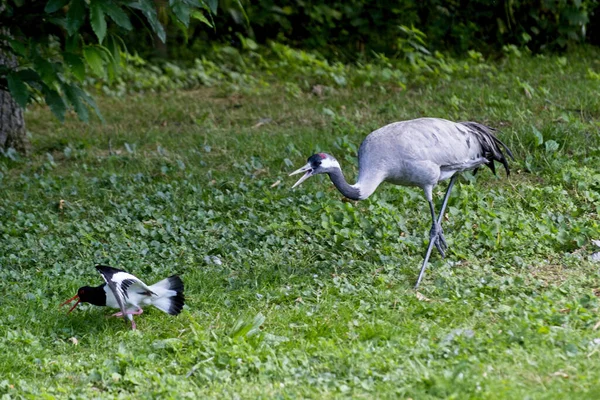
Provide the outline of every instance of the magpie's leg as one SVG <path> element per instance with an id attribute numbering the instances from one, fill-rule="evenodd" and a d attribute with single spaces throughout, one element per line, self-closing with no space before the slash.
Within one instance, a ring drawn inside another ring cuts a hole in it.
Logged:
<path id="1" fill-rule="evenodd" d="M 129 315 L 139 315 L 143 313 L 143 311 L 140 307 L 138 310 L 134 311 L 127 311 L 126 314 Z M 112 314 L 112 316 L 117 317 L 122 317 L 123 315 L 123 313 L 122 312 L 118 312 L 114 314 Z"/>

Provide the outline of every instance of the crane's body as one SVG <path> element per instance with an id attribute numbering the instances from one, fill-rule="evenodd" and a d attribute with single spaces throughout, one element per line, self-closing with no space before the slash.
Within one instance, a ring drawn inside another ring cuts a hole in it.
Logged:
<path id="1" fill-rule="evenodd" d="M 432 199 L 433 188 L 438 182 L 452 178 L 439 215 L 443 215 L 451 189 L 457 174 L 467 170 L 474 170 L 486 164 L 495 174 L 494 161 L 501 162 L 509 174 L 508 164 L 503 151 L 512 157 L 512 153 L 494 134 L 494 129 L 474 122 L 454 122 L 437 118 L 421 118 L 417 119 L 392 123 L 376 130 L 368 135 L 361 144 L 358 154 L 359 170 L 357 182 L 352 185 L 347 183 L 335 158 L 325 153 L 316 154 L 310 157 L 306 165 L 291 174 L 306 172 L 293 187 L 295 187 L 311 176 L 321 173 L 327 173 L 334 184 L 343 195 L 353 200 L 363 200 L 369 197 L 383 181 L 404 186 L 416 186 L 422 188 L 429 204 L 433 222 L 430 234 L 430 244 L 417 285 L 421 279 L 433 245 L 436 245 L 443 257 L 446 245 L 441 226 L 441 217 L 436 219 Z"/>

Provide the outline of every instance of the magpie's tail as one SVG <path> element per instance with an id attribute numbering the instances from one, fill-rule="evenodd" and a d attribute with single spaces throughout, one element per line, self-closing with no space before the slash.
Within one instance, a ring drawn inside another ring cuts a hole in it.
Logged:
<path id="1" fill-rule="evenodd" d="M 151 286 L 150 289 L 155 293 L 157 297 L 153 297 L 152 305 L 171 315 L 177 315 L 182 311 L 185 301 L 184 290 L 184 286 L 183 282 L 179 276 L 173 275 Z"/>

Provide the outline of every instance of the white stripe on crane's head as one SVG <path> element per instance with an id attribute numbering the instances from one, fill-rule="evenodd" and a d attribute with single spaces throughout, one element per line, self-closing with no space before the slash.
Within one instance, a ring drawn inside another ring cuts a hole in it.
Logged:
<path id="1" fill-rule="evenodd" d="M 320 168 L 326 169 L 328 170 L 329 169 L 340 168 L 340 166 L 337 160 L 331 156 L 327 156 L 327 157 L 321 160 L 321 163 Z"/>

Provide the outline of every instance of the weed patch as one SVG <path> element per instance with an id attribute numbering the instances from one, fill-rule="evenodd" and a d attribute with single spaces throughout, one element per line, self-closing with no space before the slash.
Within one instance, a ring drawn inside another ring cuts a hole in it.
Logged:
<path id="1" fill-rule="evenodd" d="M 86 125 L 70 118 L 61 126 L 43 106 L 30 109 L 26 115 L 34 151 L 28 159 L 11 152 L 0 157 L 0 182 L 3 198 L 0 208 L 0 283 L 2 312 L 0 316 L 0 394 L 18 398 L 164 397 L 221 398 L 371 397 L 384 398 L 592 398 L 598 393 L 598 266 L 590 260 L 590 240 L 599 238 L 600 133 L 594 116 L 600 107 L 595 78 L 588 72 L 597 52 L 590 50 L 574 56 L 514 56 L 437 79 L 408 82 L 404 90 L 378 90 L 375 85 L 339 86 L 318 96 L 308 90 L 314 79 L 293 97 L 285 93 L 285 84 L 269 83 L 278 90 L 223 96 L 216 88 L 99 98 L 106 122 Z M 338 158 L 350 181 L 356 173 L 356 149 L 368 132 L 389 122 L 428 115 L 456 120 L 475 120 L 500 128 L 500 137 L 516 153 L 510 179 L 498 178 L 486 171 L 460 179 L 450 199 L 444 228 L 449 247 L 447 259 L 434 258 L 418 297 L 412 289 L 425 248 L 423 242 L 430 227 L 427 206 L 420 190 L 383 185 L 370 200 L 344 203 L 326 178 L 315 178 L 295 191 L 287 174 L 315 151 L 328 151 Z M 93 267 L 97 262 L 118 266 L 151 283 L 176 272 L 185 280 L 187 307 L 176 319 L 151 309 L 136 320 L 140 331 L 130 332 L 120 320 L 105 318 L 109 311 L 85 306 L 66 316 L 57 306 L 81 285 L 101 281 Z M 322 65 L 329 86 L 337 67 Z M 300 65 L 320 62 L 307 56 Z"/>

